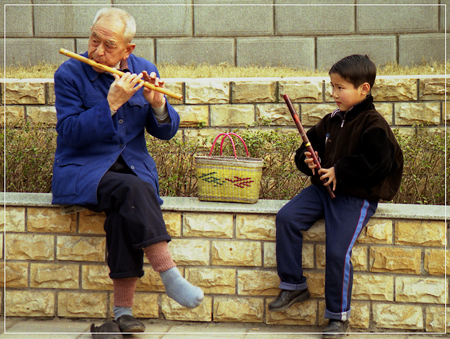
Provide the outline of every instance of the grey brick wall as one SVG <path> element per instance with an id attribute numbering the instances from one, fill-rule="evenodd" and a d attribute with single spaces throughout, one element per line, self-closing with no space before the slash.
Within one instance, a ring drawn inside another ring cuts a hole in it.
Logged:
<path id="1" fill-rule="evenodd" d="M 2 35 L 0 49 L 1 63 L 5 60 L 7 65 L 20 64 L 36 64 L 40 62 L 62 63 L 68 58 L 58 54 L 59 47 L 81 53 L 85 51 L 93 17 L 98 9 L 105 6 L 117 6 L 130 12 L 137 21 L 138 30 L 135 40 L 137 45 L 136 54 L 158 63 L 194 64 L 199 63 L 226 63 L 239 66 L 247 66 L 252 64 L 277 66 L 282 65 L 312 69 L 327 69 L 340 58 L 353 53 L 367 53 L 379 67 L 389 62 L 407 66 L 427 61 L 444 61 L 446 53 L 445 26 L 448 18 L 447 7 L 450 0 L 397 0 L 394 4 L 386 0 L 320 0 L 313 3 L 309 0 L 159 0 L 155 1 L 121 0 L 97 0 L 94 4 L 87 0 L 0 0 L 2 7 L 0 14 L 4 23 L 0 28 Z"/>

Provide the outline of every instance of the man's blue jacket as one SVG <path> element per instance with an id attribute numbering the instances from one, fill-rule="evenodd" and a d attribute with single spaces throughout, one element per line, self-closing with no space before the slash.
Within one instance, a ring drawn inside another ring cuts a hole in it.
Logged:
<path id="1" fill-rule="evenodd" d="M 144 97 L 142 88 L 112 116 L 107 100 L 107 95 L 114 78 L 109 74 L 96 72 L 91 66 L 74 59 L 70 59 L 62 64 L 56 72 L 54 77 L 57 118 L 57 145 L 53 170 L 52 192 L 53 196 L 52 204 L 92 205 L 97 203 L 97 188 L 102 177 L 121 155 L 127 164 L 137 176 L 155 186 L 157 192 L 159 192 L 158 176 L 155 162 L 148 152 L 145 139 L 145 131 L 157 138 L 168 141 L 176 134 L 180 121 L 178 113 L 167 103 L 171 123 L 159 125 L 154 116 L 152 107 Z M 131 54 L 127 61 L 130 72 L 138 74 L 145 69 L 148 73 L 155 72 L 159 76 L 156 66 L 145 60 Z"/>

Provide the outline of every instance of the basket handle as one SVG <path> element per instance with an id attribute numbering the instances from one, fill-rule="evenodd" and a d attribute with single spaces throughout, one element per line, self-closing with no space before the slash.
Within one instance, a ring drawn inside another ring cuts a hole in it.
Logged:
<path id="1" fill-rule="evenodd" d="M 243 143 L 246 153 L 246 154 L 248 158 L 249 154 L 247 146 L 245 142 L 242 137 L 235 133 L 232 132 L 228 133 L 228 135 L 231 140 L 233 139 L 229 136 L 231 135 L 235 136 Z M 222 147 L 225 140 L 225 137 L 223 137 L 221 144 L 220 150 L 220 154 L 222 154 Z M 236 154 L 234 145 L 233 141 L 232 141 L 234 149 L 235 156 L 236 158 Z"/>
<path id="2" fill-rule="evenodd" d="M 242 137 L 241 138 L 238 134 L 231 132 L 229 133 L 220 133 L 214 140 L 212 146 L 210 150 L 209 156 L 211 156 L 217 140 L 222 136 L 222 138 L 220 146 L 220 155 L 222 155 L 223 151 L 223 145 L 226 138 L 227 137 L 230 139 L 233 149 L 234 156 L 237 160 L 237 157 L 235 145 L 234 141 L 231 135 L 238 137 L 238 138 L 243 144 L 248 158 L 249 154 L 247 146 L 244 141 Z"/>
<path id="3" fill-rule="evenodd" d="M 237 158 L 234 141 L 228 133 L 220 133 L 214 140 L 212 146 L 210 150 L 209 156 L 211 156 L 215 146 L 217 140 L 222 136 L 222 138 L 225 139 L 225 137 L 228 137 L 231 141 L 233 148 L 233 150 L 235 158 Z M 220 155 L 222 155 L 222 147 L 220 149 Z M 221 146 L 223 142 L 223 140 L 222 139 L 222 141 Z"/>

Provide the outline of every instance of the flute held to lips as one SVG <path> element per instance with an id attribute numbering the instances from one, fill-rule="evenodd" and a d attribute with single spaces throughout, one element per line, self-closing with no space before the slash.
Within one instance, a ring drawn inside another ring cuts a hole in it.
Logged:
<path id="1" fill-rule="evenodd" d="M 297 113 L 296 112 L 288 95 L 284 94 L 283 97 L 286 103 L 294 121 L 299 131 L 303 141 L 309 152 L 310 152 L 315 164 L 317 165 L 317 170 L 321 169 L 321 165 L 320 162 L 317 157 L 313 148 L 312 147 L 305 130 L 304 129 L 300 121 Z M 336 197 L 330 186 L 325 186 L 329 194 L 332 199 Z M 324 180 L 325 184 L 326 180 Z"/>
<path id="2" fill-rule="evenodd" d="M 69 51 L 65 49 L 61 48 L 58 52 L 62 54 L 80 61 L 99 69 L 101 69 L 104 71 L 122 76 L 124 75 L 124 72 L 118 70 L 102 64 L 96 62 L 92 60 L 75 53 Z M 145 84 L 143 86 L 148 88 L 162 93 L 166 95 L 176 99 L 180 100 L 184 97 L 182 95 L 171 92 L 163 88 L 157 87 L 143 80 L 139 80 Z"/>

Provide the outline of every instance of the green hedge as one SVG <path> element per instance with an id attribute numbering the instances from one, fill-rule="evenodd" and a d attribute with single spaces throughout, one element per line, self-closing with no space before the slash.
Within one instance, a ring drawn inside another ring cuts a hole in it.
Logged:
<path id="1" fill-rule="evenodd" d="M 52 129 L 38 128 L 31 128 L 25 124 L 24 125 L 8 127 L 0 130 L 1 141 L 2 145 L 1 150 L 0 166 L 2 190 L 6 190 L 6 192 L 33 192 L 38 193 L 51 192 L 52 168 L 55 149 L 56 132 Z"/>
<path id="2" fill-rule="evenodd" d="M 0 161 L 1 187 L 8 192 L 28 192 L 47 193 L 51 191 L 52 168 L 56 135 L 54 129 L 24 126 L 12 126 L 0 131 L 2 144 Z M 405 169 L 400 191 L 393 202 L 398 203 L 444 205 L 446 200 L 445 185 L 445 169 L 450 163 L 449 158 L 446 154 L 446 140 L 443 132 L 433 132 L 423 127 L 417 127 L 416 133 L 409 135 L 401 134 L 394 130 L 403 150 L 405 159 Z M 251 157 L 264 158 L 264 163 L 260 195 L 260 199 L 290 199 L 300 192 L 310 182 L 296 168 L 293 162 L 293 156 L 301 141 L 299 134 L 287 133 L 281 130 L 248 129 L 240 133 L 247 145 Z M 209 150 L 205 145 L 213 140 L 204 140 L 201 144 L 193 141 L 183 141 L 177 138 L 165 142 L 148 136 L 147 141 L 149 151 L 156 161 L 159 174 L 161 195 L 166 196 L 195 197 L 197 193 L 197 180 L 195 176 L 194 155 L 206 154 Z M 233 154 L 228 141 L 224 149 L 224 154 Z M 244 151 L 241 143 L 237 142 L 237 150 L 241 156 Z M 447 199 L 450 197 L 447 191 Z"/>

